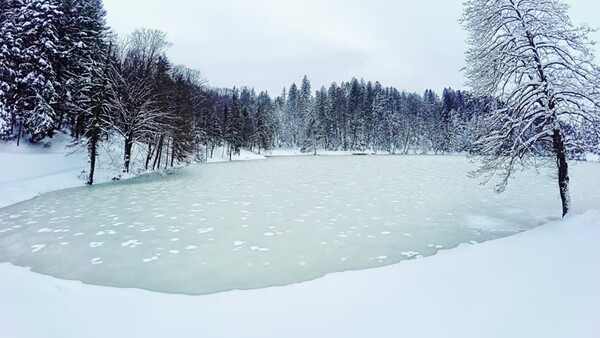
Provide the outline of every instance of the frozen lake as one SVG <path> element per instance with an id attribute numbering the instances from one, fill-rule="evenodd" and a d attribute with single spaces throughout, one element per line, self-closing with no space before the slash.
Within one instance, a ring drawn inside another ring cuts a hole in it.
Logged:
<path id="1" fill-rule="evenodd" d="M 520 173 L 503 194 L 494 194 L 492 185 L 482 187 L 477 180 L 467 178 L 466 172 L 473 168 L 464 157 L 426 156 L 276 157 L 265 161 L 208 164 L 184 169 L 166 178 L 154 177 L 54 192 L 0 210 L 0 261 L 30 267 L 34 271 L 62 278 L 109 286 L 140 288 L 168 293 L 203 294 L 236 289 L 252 289 L 311 280 L 333 272 L 378 267 L 421 256 L 428 256 L 466 242 L 479 242 L 510 235 L 558 218 L 560 214 L 560 203 L 555 180 L 546 174 L 537 175 L 532 171 Z M 600 164 L 583 163 L 572 167 L 572 195 L 575 214 L 600 206 Z"/>

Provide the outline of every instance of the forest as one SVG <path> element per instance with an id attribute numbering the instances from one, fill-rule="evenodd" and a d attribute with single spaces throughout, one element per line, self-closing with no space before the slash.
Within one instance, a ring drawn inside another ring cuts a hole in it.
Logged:
<path id="1" fill-rule="evenodd" d="M 212 88 L 199 71 L 171 63 L 167 55 L 170 44 L 164 31 L 139 29 L 125 36 L 116 36 L 106 24 L 102 0 L 8 0 L 0 3 L 0 139 L 37 143 L 59 131 L 70 134 L 75 141 L 89 148 L 90 170 L 88 183 L 92 183 L 98 147 L 109 138 L 119 137 L 123 145 L 123 172 L 129 172 L 134 147 L 144 150 L 146 171 L 209 158 L 217 147 L 223 147 L 230 158 L 244 148 L 260 153 L 279 147 L 292 148 L 316 154 L 318 149 L 397 154 L 422 153 L 472 153 L 477 139 L 486 132 L 481 126 L 482 118 L 502 104 L 498 99 L 446 87 L 440 95 L 429 89 L 422 94 L 406 92 L 374 82 L 355 78 L 314 91 L 306 75 L 298 85 L 291 83 L 276 98 L 264 91 L 258 93 L 252 88 Z M 551 147 L 535 150 L 541 154 L 550 151 Z"/>

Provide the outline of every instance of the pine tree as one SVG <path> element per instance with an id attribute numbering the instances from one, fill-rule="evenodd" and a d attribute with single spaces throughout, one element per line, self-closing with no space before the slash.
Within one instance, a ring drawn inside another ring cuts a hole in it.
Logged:
<path id="1" fill-rule="evenodd" d="M 239 100 L 239 91 L 234 87 L 230 108 L 226 115 L 225 124 L 226 122 L 225 131 L 225 141 L 227 144 L 227 153 L 231 162 L 233 154 L 240 154 L 240 151 L 243 145 L 243 126 L 244 120 L 242 114 L 242 109 Z"/>
<path id="2" fill-rule="evenodd" d="M 308 123 L 312 113 L 312 98 L 311 85 L 310 81 L 306 75 L 302 78 L 302 81 L 299 93 L 298 102 L 296 113 L 294 120 L 294 124 L 295 128 L 299 131 L 297 135 L 296 144 L 302 146 L 305 141 L 307 132 L 306 132 Z"/>
<path id="3" fill-rule="evenodd" d="M 17 38 L 17 16 L 24 4 L 21 0 L 8 0 L 0 2 L 0 139 L 9 139 L 13 137 L 13 133 L 16 125 L 16 111 L 12 109 L 14 101 L 16 88 L 17 68 L 17 59 L 20 53 L 21 45 L 22 41 Z"/>
<path id="4" fill-rule="evenodd" d="M 255 126 L 256 140 L 258 147 L 258 153 L 260 154 L 261 150 L 269 150 L 273 145 L 275 134 L 274 124 L 275 120 L 273 113 L 274 109 L 272 101 L 267 92 L 261 92 L 257 99 L 257 109 Z"/>
<path id="5" fill-rule="evenodd" d="M 299 135 L 301 131 L 300 127 L 298 120 L 299 101 L 300 101 L 298 89 L 295 83 L 292 83 L 289 89 L 287 98 L 286 103 L 286 118 L 285 129 L 286 139 L 289 147 L 297 147 L 299 139 Z"/>
<path id="6" fill-rule="evenodd" d="M 102 137 L 110 132 L 110 125 L 109 100 L 110 102 L 108 84 L 111 65 L 111 54 L 112 46 L 109 46 L 108 51 L 97 51 L 102 53 L 93 57 L 101 60 L 96 63 L 89 64 L 87 68 L 91 72 L 89 85 L 84 87 L 81 97 L 86 97 L 90 100 L 86 102 L 80 102 L 80 108 L 82 103 L 85 104 L 84 110 L 79 112 L 83 116 L 86 123 L 84 136 L 87 138 L 87 145 L 90 162 L 90 169 L 86 184 L 91 185 L 94 183 L 94 178 L 99 145 Z"/>
<path id="7" fill-rule="evenodd" d="M 80 113 L 80 103 L 88 101 L 90 97 L 80 96 L 84 93 L 80 90 L 89 80 L 86 76 L 93 73 L 97 73 L 100 71 L 92 68 L 105 62 L 101 60 L 106 52 L 108 39 L 105 18 L 106 14 L 101 0 L 57 0 L 58 8 L 62 14 L 57 23 L 57 36 L 61 42 L 58 56 L 54 63 L 58 84 L 56 89 L 61 99 L 52 106 L 57 113 L 57 125 L 62 126 L 63 122 L 67 122 L 70 126 L 74 137 L 79 138 L 83 131 L 86 115 Z"/>
<path id="8" fill-rule="evenodd" d="M 15 51 L 19 55 L 14 55 L 15 59 L 16 72 L 14 80 L 14 90 L 11 95 L 9 110 L 13 111 L 18 122 L 18 141 L 25 132 L 33 143 L 47 136 L 51 136 L 56 128 L 57 114 L 53 107 L 57 101 L 61 99 L 56 89 L 59 85 L 54 66 L 54 62 L 60 54 L 60 43 L 56 28 L 59 19 L 62 14 L 51 0 L 30 0 L 18 9 L 15 16 L 14 37 L 20 44 Z"/>
<path id="9" fill-rule="evenodd" d="M 331 141 L 331 148 L 334 150 L 339 149 L 344 147 L 346 136 L 345 109 L 345 102 L 343 89 L 334 82 L 330 86 L 328 90 L 328 97 L 327 116 L 329 116 L 333 119 L 332 125 L 332 129 L 330 137 Z"/>

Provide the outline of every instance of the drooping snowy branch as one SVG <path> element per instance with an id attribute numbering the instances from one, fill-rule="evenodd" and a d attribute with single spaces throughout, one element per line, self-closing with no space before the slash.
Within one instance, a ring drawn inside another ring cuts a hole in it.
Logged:
<path id="1" fill-rule="evenodd" d="M 568 6 L 557 0 L 471 0 L 466 2 L 462 23 L 469 32 L 466 75 L 474 92 L 480 95 L 492 95 L 500 100 L 490 115 L 485 118 L 484 128 L 475 146 L 476 153 L 482 155 L 483 165 L 475 174 L 485 175 L 487 180 L 499 173 L 501 177 L 497 189 L 502 192 L 515 171 L 532 165 L 537 166 L 548 161 L 540 161 L 538 157 L 556 154 L 561 178 L 561 195 L 567 191 L 568 179 L 566 157 L 588 152 L 597 152 L 600 143 L 598 138 L 600 98 L 599 68 L 595 64 L 588 35 L 592 30 L 587 27 L 574 27 L 567 14 Z M 569 196 L 563 196 L 564 202 Z"/>

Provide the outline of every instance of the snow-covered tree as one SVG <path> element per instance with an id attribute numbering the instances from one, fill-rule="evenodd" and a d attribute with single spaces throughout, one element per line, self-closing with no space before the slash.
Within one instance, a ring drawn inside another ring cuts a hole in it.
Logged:
<path id="1" fill-rule="evenodd" d="M 56 89 L 61 98 L 53 107 L 57 114 L 59 128 L 65 121 L 71 128 L 72 134 L 76 139 L 83 134 L 86 123 L 86 114 L 80 114 L 83 107 L 85 111 L 86 102 L 90 102 L 90 92 L 81 91 L 90 83 L 92 74 L 99 74 L 103 72 L 103 66 L 108 48 L 107 26 L 105 20 L 105 11 L 101 0 L 56 0 L 59 9 L 62 14 L 57 23 L 57 34 L 60 41 L 58 58 L 54 62 L 54 67 L 59 85 Z"/>
<path id="2" fill-rule="evenodd" d="M 224 135 L 224 139 L 227 144 L 227 154 L 231 162 L 233 154 L 240 154 L 241 147 L 243 146 L 243 125 L 244 121 L 240 104 L 239 95 L 239 91 L 234 87 L 232 96 L 230 109 L 226 109 L 224 116 L 225 131 Z"/>
<path id="3" fill-rule="evenodd" d="M 312 111 L 312 90 L 311 83 L 307 76 L 305 75 L 302 80 L 299 92 L 298 104 L 296 114 L 294 121 L 294 126 L 299 132 L 296 141 L 296 145 L 303 146 L 307 134 L 306 130 Z"/>
<path id="4" fill-rule="evenodd" d="M 0 2 L 0 138 L 6 139 L 13 137 L 13 129 L 16 123 L 16 118 L 15 113 L 11 108 L 12 101 L 14 100 L 14 91 L 16 90 L 17 62 L 17 58 L 20 52 L 21 42 L 17 37 L 17 14 L 24 5 L 21 0 L 7 0 Z"/>
<path id="5" fill-rule="evenodd" d="M 330 129 L 330 137 L 329 148 L 333 150 L 341 148 L 346 138 L 347 130 L 345 120 L 345 101 L 343 89 L 334 82 L 329 87 L 327 96 L 328 100 L 327 105 L 327 111 L 326 115 L 332 119 Z"/>
<path id="6" fill-rule="evenodd" d="M 303 144 L 301 150 L 304 152 L 311 152 L 315 155 L 317 155 L 317 147 L 320 140 L 324 139 L 322 127 L 322 122 L 324 122 L 324 118 L 327 106 L 327 94 L 325 88 L 321 90 L 317 91 L 314 102 L 310 109 L 306 110 L 305 121 L 305 132 Z"/>
<path id="7" fill-rule="evenodd" d="M 20 139 L 21 134 L 27 133 L 34 142 L 52 134 L 56 128 L 57 115 L 53 107 L 56 102 L 61 99 L 56 89 L 59 85 L 54 64 L 60 53 L 60 43 L 56 29 L 59 18 L 61 14 L 52 0 L 32 0 L 25 2 L 16 12 L 14 26 L 14 38 L 18 43 L 13 52 L 14 61 L 14 85 L 11 93 L 9 108 L 16 116 L 18 124 L 17 138 Z"/>
<path id="8" fill-rule="evenodd" d="M 258 95 L 257 102 L 257 110 L 255 116 L 255 141 L 258 147 L 258 151 L 260 155 L 261 149 L 268 150 L 273 146 L 275 137 L 275 123 L 274 108 L 273 103 L 267 92 L 262 92 Z"/>
<path id="9" fill-rule="evenodd" d="M 86 184 L 93 185 L 99 146 L 101 143 L 101 138 L 111 132 L 111 127 L 109 107 L 110 95 L 108 83 L 111 66 L 111 46 L 105 51 L 98 50 L 99 54 L 94 57 L 82 77 L 88 78 L 89 82 L 83 82 L 79 81 L 81 88 L 77 90 L 80 94 L 76 113 L 80 116 L 79 120 L 85 121 L 84 134 L 87 145 L 89 158 L 90 168 Z"/>
<path id="10" fill-rule="evenodd" d="M 175 105 L 174 114 L 169 120 L 169 127 L 172 135 L 170 165 L 173 166 L 175 159 L 179 162 L 183 162 L 187 159 L 196 155 L 199 149 L 199 135 L 197 125 L 200 124 L 196 117 L 201 109 L 199 103 L 203 101 L 203 95 L 200 91 L 203 81 L 199 71 L 180 66 L 175 68 L 173 75 L 175 82 L 173 89 L 174 93 L 174 101 Z"/>
<path id="11" fill-rule="evenodd" d="M 539 166 L 548 161 L 548 157 L 539 157 L 552 154 L 556 162 L 563 217 L 570 209 L 568 158 L 574 152 L 593 149 L 596 145 L 582 140 L 577 132 L 585 130 L 598 130 L 598 110 L 600 99 L 598 76 L 598 69 L 593 60 L 588 34 L 591 30 L 586 27 L 573 27 L 567 12 L 568 6 L 557 0 L 470 0 L 465 3 L 462 24 L 470 32 L 466 74 L 476 94 L 483 96 L 492 95 L 502 100 L 485 120 L 486 131 L 476 143 L 476 150 L 482 157 L 482 166 L 475 174 L 485 175 L 488 180 L 498 173 L 502 178 L 496 189 L 502 191 L 515 171 L 529 166 Z"/>
<path id="12" fill-rule="evenodd" d="M 288 146 L 292 147 L 296 147 L 298 144 L 299 135 L 302 130 L 299 130 L 299 126 L 297 124 L 297 119 L 299 107 L 300 95 L 296 84 L 293 82 L 288 91 L 287 95 L 285 113 L 286 111 L 286 116 L 284 129 L 284 133 Z"/>
<path id="13" fill-rule="evenodd" d="M 138 142 L 150 139 L 152 135 L 161 135 L 168 126 L 166 122 L 169 112 L 160 109 L 155 82 L 155 76 L 161 62 L 165 57 L 166 50 L 170 45 L 166 40 L 166 33 L 155 30 L 140 29 L 132 33 L 122 44 L 116 56 L 117 62 L 110 72 L 109 85 L 111 87 L 112 99 L 110 104 L 112 112 L 114 129 L 124 138 L 124 171 L 129 172 L 131 160 L 133 145 Z"/>

